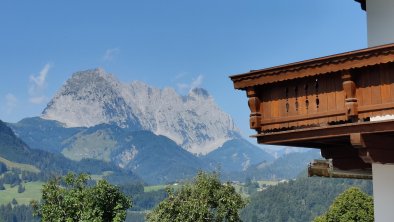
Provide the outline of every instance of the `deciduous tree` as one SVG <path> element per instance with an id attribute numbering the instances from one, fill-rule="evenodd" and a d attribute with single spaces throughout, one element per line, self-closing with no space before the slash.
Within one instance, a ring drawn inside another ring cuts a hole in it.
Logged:
<path id="1" fill-rule="evenodd" d="M 131 200 L 124 195 L 118 188 L 110 184 L 104 180 L 99 181 L 95 186 L 87 186 L 89 176 L 85 174 L 75 175 L 70 173 L 62 179 L 59 178 L 50 180 L 48 183 L 43 186 L 42 197 L 42 203 L 32 202 L 35 214 L 41 216 L 42 221 L 49 222 L 55 221 L 58 222 L 95 222 L 110 221 L 117 222 L 124 221 L 126 217 L 126 210 L 131 207 Z M 64 186 L 61 186 L 61 182 L 64 182 Z"/>
<path id="2" fill-rule="evenodd" d="M 172 190 L 169 188 L 167 189 L 168 197 L 157 206 L 147 217 L 148 221 L 153 222 L 218 222 L 227 221 L 236 222 L 241 221 L 239 215 L 238 211 L 245 206 L 245 200 L 237 193 L 232 185 L 228 183 L 224 184 L 221 183 L 218 175 L 214 173 L 212 174 L 201 172 L 199 172 L 194 181 L 183 186 L 177 191 Z"/>
<path id="3" fill-rule="evenodd" d="M 364 193 L 358 188 L 352 187 L 347 190 L 338 196 L 325 214 L 316 218 L 315 218 L 314 222 L 327 222 L 331 221 L 342 222 L 373 222 L 374 220 L 373 200 L 372 197 Z"/>

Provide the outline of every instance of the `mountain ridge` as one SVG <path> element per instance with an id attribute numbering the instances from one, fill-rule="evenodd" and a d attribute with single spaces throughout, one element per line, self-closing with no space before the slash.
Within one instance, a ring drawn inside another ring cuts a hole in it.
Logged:
<path id="1" fill-rule="evenodd" d="M 122 128 L 127 128 L 133 130 L 147 130 L 159 135 L 163 135 L 169 138 L 190 152 L 196 154 L 206 154 L 219 147 L 229 140 L 240 137 L 239 129 L 235 125 L 231 117 L 220 109 L 206 90 L 199 88 L 192 89 L 187 96 L 181 96 L 172 88 L 157 89 L 141 82 L 136 81 L 126 84 L 119 81 L 112 75 L 107 73 L 102 69 L 93 69 L 74 73 L 59 90 L 44 110 L 41 117 L 48 120 L 55 120 L 64 124 L 68 127 L 89 127 L 104 123 L 109 124 L 115 124 Z"/>
<path id="2" fill-rule="evenodd" d="M 129 131 L 116 125 L 101 124 L 91 127 L 69 128 L 65 128 L 57 122 L 52 120 L 46 120 L 39 117 L 22 119 L 19 123 L 7 124 L 28 144 L 32 144 L 35 149 L 48 151 L 73 161 L 80 162 L 89 159 L 115 165 L 125 171 L 135 173 L 146 182 L 151 184 L 166 183 L 193 177 L 198 170 L 210 170 L 212 169 L 196 156 L 185 150 L 173 141 L 164 136 L 156 135 L 149 131 Z"/>
<path id="3" fill-rule="evenodd" d="M 26 143 L 20 139 L 8 125 L 0 120 L 0 156 L 6 160 L 21 164 L 26 164 L 31 165 L 37 168 L 41 171 L 44 171 L 47 176 L 52 174 L 59 175 L 63 175 L 70 171 L 73 171 L 77 173 L 86 172 L 84 173 L 99 174 L 105 171 L 112 171 L 116 175 L 120 175 L 134 181 L 140 181 L 140 178 L 130 171 L 127 172 L 116 166 L 110 163 L 106 163 L 100 160 L 84 159 L 81 161 L 73 161 L 68 159 L 61 154 L 48 152 L 44 150 L 32 149 Z"/>
<path id="4" fill-rule="evenodd" d="M 9 125 L 30 147 L 47 151 L 64 156 L 75 161 L 81 161 L 87 158 L 112 164 L 125 170 L 136 172 L 141 178 L 150 183 L 164 183 L 184 179 L 192 176 L 199 170 L 213 170 L 219 166 L 227 173 L 232 171 L 241 172 L 246 171 L 250 166 L 262 162 L 272 162 L 273 156 L 242 138 L 230 115 L 221 110 L 206 90 L 202 88 L 192 88 L 187 95 L 180 95 L 172 88 L 159 89 L 142 82 L 136 81 L 126 84 L 117 80 L 115 76 L 106 72 L 102 69 L 93 69 L 74 73 L 58 91 L 43 111 L 41 117 L 27 118 Z"/>

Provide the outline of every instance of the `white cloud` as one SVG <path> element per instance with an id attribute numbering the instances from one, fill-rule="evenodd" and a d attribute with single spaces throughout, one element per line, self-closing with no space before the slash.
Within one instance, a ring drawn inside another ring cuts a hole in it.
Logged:
<path id="1" fill-rule="evenodd" d="M 46 64 L 37 76 L 31 75 L 30 74 L 29 85 L 29 91 L 28 89 L 30 103 L 37 104 L 41 104 L 45 102 L 46 101 L 46 97 L 44 93 L 45 89 L 47 85 L 46 79 L 49 71 L 52 66 L 50 64 Z"/>
<path id="2" fill-rule="evenodd" d="M 107 49 L 103 57 L 103 60 L 106 61 L 111 61 L 118 55 L 120 51 L 119 48 L 110 48 L 112 49 Z"/>
<path id="3" fill-rule="evenodd" d="M 174 81 L 172 82 L 178 81 L 183 78 L 188 74 L 184 72 L 177 74 L 172 81 Z"/>
<path id="4" fill-rule="evenodd" d="M 179 91 L 184 92 L 185 91 L 189 91 L 190 89 L 190 88 L 189 84 L 183 83 L 178 83 L 177 86 L 179 90 Z"/>
<path id="5" fill-rule="evenodd" d="M 44 104 L 46 101 L 47 97 L 45 96 L 38 96 L 36 97 L 32 97 L 29 99 L 30 103 L 35 104 Z"/>
<path id="6" fill-rule="evenodd" d="M 5 97 L 5 102 L 6 100 L 5 106 L 5 110 L 7 114 L 11 114 L 14 110 L 16 107 L 18 103 L 18 100 L 16 96 L 10 93 L 7 93 Z"/>
<path id="7" fill-rule="evenodd" d="M 204 76 L 200 75 L 195 79 L 193 79 L 192 83 L 190 85 L 190 90 L 192 90 L 192 89 L 201 87 L 203 81 L 203 77 Z"/>
<path id="8" fill-rule="evenodd" d="M 191 91 L 193 89 L 201 87 L 201 86 L 203 82 L 203 75 L 198 75 L 197 78 L 193 79 L 191 83 L 177 83 L 178 90 L 182 93 L 186 93 Z M 179 80 L 179 74 L 176 78 L 176 79 L 178 78 Z"/>

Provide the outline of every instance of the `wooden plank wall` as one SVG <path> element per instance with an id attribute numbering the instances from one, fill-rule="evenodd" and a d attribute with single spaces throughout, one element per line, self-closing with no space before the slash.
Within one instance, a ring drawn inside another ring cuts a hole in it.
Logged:
<path id="1" fill-rule="evenodd" d="M 341 73 L 337 72 L 319 76 L 288 81 L 261 86 L 259 90 L 259 97 L 261 101 L 262 119 L 262 132 L 279 131 L 299 128 L 311 126 L 319 126 L 336 123 L 347 120 L 345 113 L 345 96 L 342 83 Z M 358 101 L 359 119 L 363 119 L 367 120 L 370 117 L 388 115 L 394 115 L 394 64 L 383 64 L 383 65 L 371 67 L 366 67 L 356 70 L 351 70 L 356 86 L 356 96 Z"/>
<path id="2" fill-rule="evenodd" d="M 366 68 L 357 71 L 355 76 L 355 80 L 357 87 L 357 95 L 360 113 L 359 114 L 359 118 L 365 118 L 388 115 L 394 115 L 394 64 L 381 64 L 383 65 Z"/>
<path id="3" fill-rule="evenodd" d="M 266 85 L 261 87 L 259 97 L 261 101 L 262 119 L 262 131 L 275 131 L 288 129 L 292 129 L 309 126 L 326 125 L 333 122 L 345 120 L 344 109 L 344 95 L 342 85 L 342 81 L 340 73 L 332 73 L 334 74 L 301 79 Z M 340 112 L 341 114 L 333 115 Z"/>

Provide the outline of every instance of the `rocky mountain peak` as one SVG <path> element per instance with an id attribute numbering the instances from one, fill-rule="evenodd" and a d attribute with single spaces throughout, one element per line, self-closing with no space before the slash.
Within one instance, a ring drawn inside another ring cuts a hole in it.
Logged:
<path id="1" fill-rule="evenodd" d="M 105 123 L 113 123 L 124 128 L 131 128 L 136 129 L 140 128 L 137 118 L 131 113 L 127 112 L 129 108 L 127 103 L 122 96 L 121 91 L 121 83 L 113 76 L 107 73 L 102 69 L 93 69 L 74 73 L 60 89 L 44 110 L 41 117 L 45 119 L 55 120 L 65 124 L 68 127 L 89 127 Z"/>
<path id="2" fill-rule="evenodd" d="M 198 97 L 206 99 L 210 97 L 210 96 L 207 90 L 206 90 L 202 88 L 194 88 L 191 90 L 190 91 L 188 95 L 190 97 Z"/>
<path id="3" fill-rule="evenodd" d="M 238 132 L 231 117 L 220 109 L 206 90 L 201 88 L 192 89 L 186 99 L 180 95 L 172 88 L 159 89 L 137 81 L 127 84 L 119 82 L 115 77 L 101 69 L 93 69 L 75 73 L 61 88 L 43 111 L 42 118 L 59 121 L 69 127 L 89 127 L 104 123 L 117 125 L 123 128 L 128 128 L 132 130 L 148 130 L 158 135 L 164 135 L 192 153 L 207 153 L 219 147 L 225 142 L 237 136 Z"/>
<path id="4" fill-rule="evenodd" d="M 94 69 L 91 69 L 74 73 L 70 79 L 68 80 L 66 85 L 78 84 L 91 84 L 103 82 L 110 83 L 115 83 L 119 81 L 113 76 L 114 75 L 108 73 L 102 68 L 98 68 Z"/>

